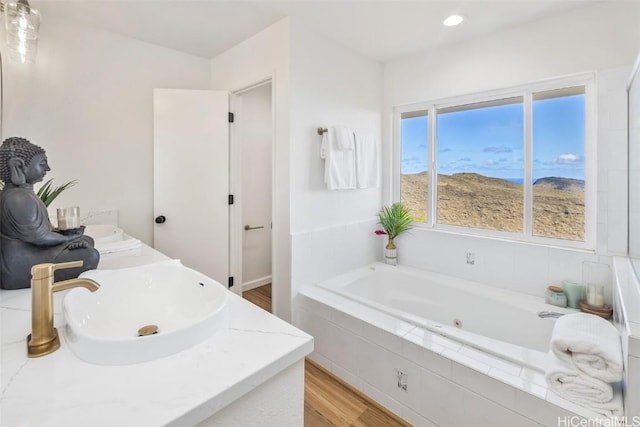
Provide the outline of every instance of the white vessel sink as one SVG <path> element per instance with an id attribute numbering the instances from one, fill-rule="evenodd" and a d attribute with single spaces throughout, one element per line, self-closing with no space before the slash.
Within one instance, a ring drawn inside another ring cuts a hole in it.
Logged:
<path id="1" fill-rule="evenodd" d="M 85 227 L 84 234 L 89 236 L 93 238 L 96 244 L 103 243 L 108 243 L 113 242 L 120 241 L 124 240 L 124 233 L 122 229 L 116 226 L 105 224 L 100 224 L 96 225 L 88 225 Z"/>
<path id="2" fill-rule="evenodd" d="M 119 365 L 144 362 L 177 353 L 203 341 L 227 325 L 227 307 L 228 291 L 223 285 L 200 273 L 184 266 L 177 259 L 138 267 L 116 270 L 92 270 L 82 273 L 81 277 L 91 278 L 100 284 L 100 289 L 93 293 L 83 288 L 75 288 L 68 292 L 63 301 L 63 309 L 66 320 L 65 333 L 72 352 L 81 359 L 94 364 Z M 157 334 L 143 335 L 154 329 L 157 328 Z"/>

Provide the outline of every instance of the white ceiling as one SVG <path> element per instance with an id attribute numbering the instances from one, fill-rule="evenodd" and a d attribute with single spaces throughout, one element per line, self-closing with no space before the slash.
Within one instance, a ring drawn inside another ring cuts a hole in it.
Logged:
<path id="1" fill-rule="evenodd" d="M 42 13 L 44 26 L 48 16 L 64 16 L 80 22 L 134 38 L 206 58 L 212 58 L 286 16 L 291 16 L 303 22 L 305 26 L 371 58 L 382 62 L 446 44 L 460 42 L 534 20 L 591 4 L 600 0 L 311 0 L 284 1 L 262 0 L 30 0 L 31 5 Z M 459 13 L 467 18 L 459 27 L 443 27 L 442 20 L 451 13 Z"/>

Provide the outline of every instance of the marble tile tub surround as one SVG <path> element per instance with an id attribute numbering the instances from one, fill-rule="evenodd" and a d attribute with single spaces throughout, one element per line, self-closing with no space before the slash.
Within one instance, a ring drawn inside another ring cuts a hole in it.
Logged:
<path id="1" fill-rule="evenodd" d="M 0 291 L 0 386 L 0 426 L 78 426 L 82 425 L 103 426 L 125 425 L 172 426 L 196 425 L 204 420 L 218 426 L 215 416 L 223 407 L 224 420 L 234 415 L 233 409 L 240 398 L 265 387 L 280 387 L 272 381 L 287 372 L 285 382 L 294 377 L 296 386 L 287 390 L 302 393 L 303 368 L 292 370 L 313 348 L 313 338 L 234 294 L 229 295 L 229 327 L 196 346 L 171 356 L 135 365 L 115 366 L 94 365 L 81 361 L 71 353 L 64 332 L 61 336 L 61 349 L 42 358 L 30 359 L 26 357 L 26 336 L 30 329 L 30 289 L 13 291 Z M 167 259 L 164 255 L 144 245 L 140 250 L 104 256 L 99 268 L 116 268 Z M 54 301 L 54 322 L 59 332 L 65 331 L 61 305 L 63 294 L 56 294 Z M 271 425 L 300 425 L 279 412 L 277 420 L 271 419 Z M 282 402 L 282 408 L 291 408 L 291 402 Z M 282 400 L 287 397 L 281 392 Z"/>
<path id="2" fill-rule="evenodd" d="M 620 332 L 623 351 L 623 358 L 625 374 L 625 412 L 629 421 L 635 417 L 640 420 L 640 283 L 634 271 L 631 261 L 628 257 L 614 257 L 615 284 L 614 303 L 614 323 Z"/>
<path id="3" fill-rule="evenodd" d="M 570 249 L 528 243 L 524 243 L 495 238 L 469 236 L 453 232 L 415 229 L 397 239 L 398 255 L 399 264 L 415 268 L 444 274 L 518 292 L 541 297 L 550 283 L 560 285 L 563 280 L 604 284 L 605 290 L 605 301 L 610 305 L 612 301 L 612 258 L 589 251 Z M 467 264 L 466 252 L 474 253 L 474 264 Z"/>
<path id="4" fill-rule="evenodd" d="M 404 419 L 418 426 L 447 426 L 468 425 L 494 427 L 498 425 L 511 426 L 556 426 L 560 419 L 595 420 L 599 416 L 587 409 L 572 403 L 547 390 L 543 372 L 513 364 L 410 324 L 320 288 L 314 287 L 304 290 L 294 299 L 293 323 L 315 337 L 315 348 L 311 358 Z"/>
<path id="5" fill-rule="evenodd" d="M 376 218 L 371 219 L 292 234 L 292 298 L 296 295 L 299 291 L 316 283 L 371 263 L 380 260 L 382 256 L 381 237 L 374 234 L 374 230 L 380 228 Z"/>

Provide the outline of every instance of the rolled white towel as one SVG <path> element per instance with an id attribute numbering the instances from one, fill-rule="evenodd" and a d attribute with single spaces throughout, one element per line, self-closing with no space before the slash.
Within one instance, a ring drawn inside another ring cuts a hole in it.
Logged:
<path id="1" fill-rule="evenodd" d="M 608 418 L 615 417 L 620 417 L 624 415 L 622 395 L 620 383 L 609 384 L 589 376 L 572 365 L 568 365 L 559 359 L 553 352 L 549 351 L 547 359 L 546 380 L 551 390 L 563 398 L 587 408 Z"/>
<path id="2" fill-rule="evenodd" d="M 596 403 L 606 403 L 611 401 L 613 397 L 613 389 L 611 385 L 601 380 L 589 376 L 578 369 L 572 363 L 568 364 L 557 357 L 551 350 L 547 356 L 546 380 L 552 390 L 561 396 L 573 402 L 586 406 Z"/>
<path id="3" fill-rule="evenodd" d="M 550 346 L 553 353 L 567 365 L 573 365 L 582 372 L 589 376 L 607 383 L 614 383 L 622 380 L 623 370 L 622 351 L 619 333 L 613 325 L 604 319 L 597 316 L 585 313 L 575 313 L 560 317 L 556 322 L 553 329 Z"/>

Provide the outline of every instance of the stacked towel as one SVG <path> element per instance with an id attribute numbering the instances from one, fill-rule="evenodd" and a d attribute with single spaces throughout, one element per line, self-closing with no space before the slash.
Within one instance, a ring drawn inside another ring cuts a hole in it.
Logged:
<path id="1" fill-rule="evenodd" d="M 587 407 L 607 417 L 623 415 L 622 401 L 618 383 L 622 380 L 622 351 L 618 332 L 609 322 L 597 316 L 584 313 L 577 313 L 563 316 L 556 321 L 552 335 L 547 362 L 546 379 L 552 390 L 566 399 Z"/>
<path id="2" fill-rule="evenodd" d="M 356 189 L 356 175 L 355 148 L 354 133 L 345 127 L 338 126 L 336 127 L 330 127 L 323 135 L 321 147 L 321 158 L 325 158 L 325 169 L 324 180 L 329 190 L 352 189 Z"/>
<path id="3" fill-rule="evenodd" d="M 119 241 L 101 243 L 103 242 L 95 242 L 95 249 L 102 255 L 106 254 L 126 251 L 134 249 L 141 247 L 141 241 L 137 239 L 133 238 L 129 238 Z"/>
<path id="4" fill-rule="evenodd" d="M 355 140 L 356 168 L 356 179 L 358 188 L 377 188 L 379 185 L 379 171 L 378 148 L 377 141 L 372 135 L 355 133 Z"/>
<path id="5" fill-rule="evenodd" d="M 587 375 L 578 369 L 573 365 L 569 365 L 563 362 L 551 351 L 548 355 L 546 377 L 552 389 L 557 393 L 565 397 L 574 402 L 587 406 L 593 403 L 605 403 L 611 401 L 613 397 L 613 390 L 611 385 L 600 380 Z"/>
<path id="6" fill-rule="evenodd" d="M 618 332 L 612 324 L 600 317 L 585 313 L 576 313 L 570 315 L 566 315 L 559 318 L 554 327 L 551 343 L 551 349 L 558 358 L 566 364 L 573 364 L 580 370 L 590 376 L 608 383 L 618 382 L 622 379 L 623 371 L 623 365 L 621 345 Z"/>

